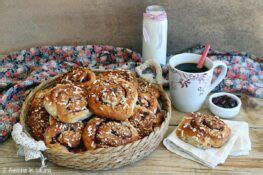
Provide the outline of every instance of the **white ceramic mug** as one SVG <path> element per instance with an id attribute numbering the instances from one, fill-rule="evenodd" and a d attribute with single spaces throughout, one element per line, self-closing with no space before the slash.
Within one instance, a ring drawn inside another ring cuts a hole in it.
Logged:
<path id="1" fill-rule="evenodd" d="M 184 54 L 179 54 L 172 57 L 169 61 L 169 77 L 170 91 L 171 97 L 174 107 L 183 112 L 194 112 L 200 109 L 204 102 L 209 92 L 210 92 L 225 78 L 227 71 L 227 66 L 221 61 L 212 61 L 208 58 L 205 59 L 204 66 L 209 69 L 205 72 L 195 73 L 191 73 L 182 71 L 175 68 L 177 65 L 185 63 L 198 63 L 201 55 L 189 53 L 182 53 Z M 217 78 L 212 83 L 213 72 L 215 68 L 221 66 L 222 68 L 221 72 Z"/>

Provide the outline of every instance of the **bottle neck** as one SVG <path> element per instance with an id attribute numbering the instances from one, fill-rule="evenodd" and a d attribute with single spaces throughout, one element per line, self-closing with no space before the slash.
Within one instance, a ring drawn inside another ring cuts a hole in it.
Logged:
<path id="1" fill-rule="evenodd" d="M 148 6 L 146 9 L 146 13 L 153 14 L 154 15 L 158 15 L 162 13 L 165 13 L 165 11 L 163 7 L 161 6 L 155 5 L 151 5 L 153 6 Z"/>

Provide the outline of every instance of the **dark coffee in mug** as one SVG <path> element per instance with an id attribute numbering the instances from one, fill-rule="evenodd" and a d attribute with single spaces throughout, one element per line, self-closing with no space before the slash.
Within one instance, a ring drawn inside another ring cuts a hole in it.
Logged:
<path id="1" fill-rule="evenodd" d="M 199 73 L 208 71 L 208 67 L 207 69 L 204 65 L 203 68 L 199 69 L 197 68 L 197 64 L 195 63 L 181 63 L 183 64 L 176 65 L 175 68 L 182 71 L 192 73 Z"/>

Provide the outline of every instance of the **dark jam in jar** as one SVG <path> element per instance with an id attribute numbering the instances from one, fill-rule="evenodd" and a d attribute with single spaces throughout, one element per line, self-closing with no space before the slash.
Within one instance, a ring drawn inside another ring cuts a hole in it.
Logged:
<path id="1" fill-rule="evenodd" d="M 212 102 L 216 105 L 224 108 L 233 108 L 237 106 L 238 104 L 238 102 L 234 99 L 226 95 L 222 95 L 224 96 L 220 96 L 212 98 Z"/>

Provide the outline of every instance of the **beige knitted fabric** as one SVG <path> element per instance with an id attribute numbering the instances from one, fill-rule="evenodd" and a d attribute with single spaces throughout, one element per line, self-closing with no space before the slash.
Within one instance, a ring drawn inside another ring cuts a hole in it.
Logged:
<path id="1" fill-rule="evenodd" d="M 27 136 L 27 134 L 23 132 L 23 128 L 21 124 L 17 123 L 13 126 L 12 137 L 14 141 L 15 141 L 19 148 L 17 153 L 18 153 L 19 156 L 25 156 L 25 160 L 27 161 L 32 159 L 36 159 L 40 158 L 41 160 L 41 168 L 45 167 L 45 159 L 41 151 L 45 151 L 47 149 L 43 141 L 36 141 L 33 139 Z"/>

